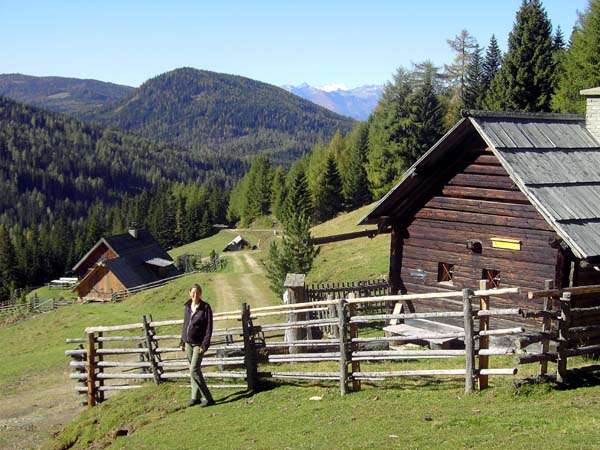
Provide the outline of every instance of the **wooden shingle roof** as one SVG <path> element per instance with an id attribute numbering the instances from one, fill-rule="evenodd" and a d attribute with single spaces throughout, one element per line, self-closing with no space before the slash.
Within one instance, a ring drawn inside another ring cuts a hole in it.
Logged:
<path id="1" fill-rule="evenodd" d="M 504 167 L 513 181 L 564 241 L 569 245 L 577 257 L 590 260 L 600 259 L 600 143 L 586 130 L 583 116 L 550 114 L 505 113 L 470 111 L 466 116 L 411 167 L 396 186 L 381 199 L 359 223 L 376 223 L 389 216 L 396 217 L 404 215 L 418 196 L 418 191 L 429 179 L 427 174 L 439 170 L 444 156 L 451 152 L 470 134 L 476 132 L 482 138 Z"/>

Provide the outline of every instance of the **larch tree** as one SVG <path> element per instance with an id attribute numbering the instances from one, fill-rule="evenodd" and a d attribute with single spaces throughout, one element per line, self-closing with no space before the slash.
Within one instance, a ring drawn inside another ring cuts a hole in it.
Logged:
<path id="1" fill-rule="evenodd" d="M 451 65 L 445 65 L 445 75 L 451 91 L 451 100 L 446 123 L 451 124 L 455 123 L 459 116 L 459 111 L 464 107 L 464 100 L 466 93 L 468 78 L 467 72 L 473 55 L 474 50 L 478 47 L 476 39 L 464 28 L 454 39 L 448 39 L 447 42 L 454 53 L 454 59 Z"/>

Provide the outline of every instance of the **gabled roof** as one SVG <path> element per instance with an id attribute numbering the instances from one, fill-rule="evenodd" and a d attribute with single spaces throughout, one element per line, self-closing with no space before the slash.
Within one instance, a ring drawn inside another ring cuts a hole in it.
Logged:
<path id="1" fill-rule="evenodd" d="M 119 257 L 135 256 L 140 259 L 147 260 L 154 258 L 159 258 L 172 261 L 171 257 L 167 253 L 147 230 L 139 229 L 133 234 L 129 232 L 105 238 L 101 238 L 72 269 L 76 271 L 100 246 L 104 245 Z"/>
<path id="2" fill-rule="evenodd" d="M 444 158 L 473 133 L 477 133 L 499 160 L 514 182 L 564 241 L 569 245 L 576 256 L 583 259 L 600 258 L 600 143 L 586 130 L 583 116 L 550 114 L 504 113 L 470 111 L 405 173 L 401 181 L 381 199 L 359 223 L 377 223 L 389 216 L 396 217 L 406 214 L 418 199 L 419 187 L 431 180 L 430 174 L 441 171 Z"/>

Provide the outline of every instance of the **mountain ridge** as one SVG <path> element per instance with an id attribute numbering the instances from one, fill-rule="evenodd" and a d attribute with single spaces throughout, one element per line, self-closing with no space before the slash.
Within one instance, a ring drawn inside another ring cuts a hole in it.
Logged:
<path id="1" fill-rule="evenodd" d="M 53 111 L 79 115 L 91 109 L 100 107 L 110 101 L 123 96 L 136 88 L 92 79 L 84 79 L 54 76 L 46 76 L 40 77 L 16 73 L 12 74 L 0 74 L 0 96 L 7 97 L 21 102 Z"/>
<path id="2" fill-rule="evenodd" d="M 240 76 L 213 72 L 186 67 L 167 72 L 150 79 L 129 94 L 106 104 L 101 109 L 88 113 L 84 118 L 147 137 L 173 141 L 198 151 L 230 156 L 245 157 L 261 154 L 271 157 L 274 163 L 288 165 L 303 153 L 311 151 L 318 142 L 329 140 L 338 129 L 345 134 L 354 126 L 354 120 L 339 115 L 275 86 Z"/>
<path id="3" fill-rule="evenodd" d="M 315 103 L 339 114 L 359 120 L 363 121 L 368 119 L 370 115 L 375 108 L 383 92 L 383 86 L 377 85 L 366 85 L 350 89 L 346 88 L 342 88 L 342 85 L 332 85 L 319 88 L 311 86 L 305 82 L 297 86 L 289 85 L 283 85 L 282 88 L 292 93 Z"/>

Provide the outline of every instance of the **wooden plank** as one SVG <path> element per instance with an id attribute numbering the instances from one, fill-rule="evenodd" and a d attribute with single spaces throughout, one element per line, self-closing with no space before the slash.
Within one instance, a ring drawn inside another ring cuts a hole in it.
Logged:
<path id="1" fill-rule="evenodd" d="M 491 225 L 519 229 L 531 229 L 543 231 L 553 231 L 548 223 L 543 220 L 508 217 L 506 216 L 492 216 L 484 214 L 470 213 L 459 211 L 441 210 L 430 208 L 421 208 L 415 215 L 416 218 L 437 220 L 440 221 L 470 223 L 485 225 Z"/>
<path id="2" fill-rule="evenodd" d="M 477 160 L 475 164 L 471 164 L 461 171 L 462 173 L 469 174 L 491 175 L 498 176 L 503 176 L 510 179 L 508 174 L 502 165 L 496 160 L 497 164 L 477 164 Z"/>
<path id="3" fill-rule="evenodd" d="M 556 250 L 552 249 L 548 247 L 547 252 L 545 249 L 539 252 L 533 249 L 522 246 L 522 249 L 518 251 L 508 251 L 505 249 L 492 248 L 488 241 L 482 239 L 482 253 L 476 255 L 485 255 L 486 258 L 503 259 L 508 259 L 511 261 L 532 263 L 539 267 L 547 266 L 554 271 Z M 473 252 L 466 247 L 466 238 L 461 242 L 454 242 L 426 239 L 418 237 L 412 237 L 404 242 L 407 248 L 412 247 L 409 251 L 413 251 L 417 252 L 422 249 L 428 249 L 447 252 L 471 259 L 474 255 Z M 439 236 L 442 240 L 445 236 Z M 481 258 L 481 256 L 476 257 Z"/>
<path id="4" fill-rule="evenodd" d="M 459 173 L 447 182 L 447 186 L 469 187 L 504 190 L 511 191 L 518 191 L 518 189 L 512 180 L 506 176 L 497 176 L 477 174 L 467 173 Z"/>
<path id="5" fill-rule="evenodd" d="M 449 197 L 476 198 L 483 199 L 498 200 L 517 203 L 530 204 L 530 202 L 526 196 L 520 191 L 510 191 L 494 189 L 487 189 L 451 186 L 445 186 L 442 190 L 443 195 Z"/>
<path id="6" fill-rule="evenodd" d="M 494 201 L 463 198 L 457 198 L 437 196 L 429 200 L 425 205 L 425 207 L 471 212 L 483 213 L 502 216 L 531 218 L 543 220 L 543 218 L 535 208 L 531 205 L 516 204 Z"/>
<path id="7" fill-rule="evenodd" d="M 438 229 L 452 231 L 464 231 L 478 234 L 484 236 L 489 234 L 490 236 L 501 236 L 506 235 L 510 231 L 514 232 L 519 231 L 521 240 L 529 239 L 542 241 L 543 245 L 548 245 L 548 239 L 557 237 L 556 233 L 552 230 L 539 230 L 528 228 L 515 229 L 502 226 L 498 226 L 490 224 L 481 224 L 470 222 L 447 222 L 423 218 L 416 218 L 408 228 L 409 234 L 413 226 L 428 227 L 432 229 Z"/>
<path id="8" fill-rule="evenodd" d="M 567 292 L 573 295 L 595 293 L 600 293 L 600 285 L 594 285 L 590 286 L 586 286 L 572 287 L 557 289 L 546 289 L 537 291 L 529 292 L 527 297 L 530 299 L 548 297 L 557 297 Z"/>

